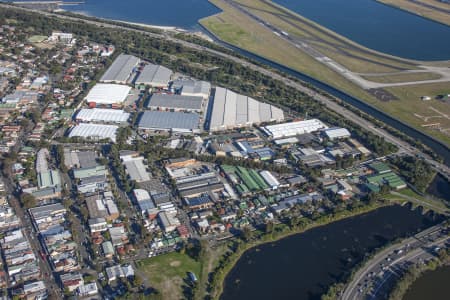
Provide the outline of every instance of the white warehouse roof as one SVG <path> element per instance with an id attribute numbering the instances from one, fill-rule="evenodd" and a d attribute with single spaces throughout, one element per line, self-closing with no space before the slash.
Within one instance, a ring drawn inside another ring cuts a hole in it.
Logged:
<path id="1" fill-rule="evenodd" d="M 89 122 L 104 122 L 123 123 L 127 122 L 130 116 L 130 114 L 122 110 L 108 109 L 103 109 L 96 108 L 92 109 L 81 109 L 77 114 L 75 118 L 80 121 Z"/>
<path id="2" fill-rule="evenodd" d="M 89 124 L 82 123 L 70 129 L 69 137 L 73 137 L 94 138 L 103 139 L 108 138 L 115 143 L 116 139 L 116 132 L 119 126 L 111 125 Z"/>
<path id="3" fill-rule="evenodd" d="M 312 119 L 308 120 L 278 124 L 266 126 L 262 128 L 265 133 L 269 136 L 275 138 L 279 138 L 293 136 L 308 133 L 314 132 L 319 130 L 329 128 L 323 123 L 317 119 Z"/>
<path id="4" fill-rule="evenodd" d="M 142 201 L 151 199 L 150 195 L 146 190 L 142 189 L 137 189 L 133 190 L 134 195 L 137 201 L 140 202 Z"/>
<path id="5" fill-rule="evenodd" d="M 236 127 L 248 126 L 254 124 L 271 121 L 280 121 L 284 119 L 284 115 L 282 110 L 269 104 L 260 102 L 252 98 L 242 95 L 237 94 L 230 90 L 219 87 L 217 87 L 215 93 L 212 112 L 210 118 L 210 130 L 214 131 L 230 129 Z"/>
<path id="6" fill-rule="evenodd" d="M 272 173 L 266 170 L 262 171 L 261 170 L 260 174 L 266 182 L 268 184 L 274 189 L 278 188 L 280 186 L 280 182 L 274 177 Z"/>
<path id="7" fill-rule="evenodd" d="M 96 84 L 91 90 L 85 98 L 87 102 L 94 102 L 100 104 L 120 104 L 124 102 L 130 92 L 131 87 L 123 85 L 113 84 Z"/>
<path id="8" fill-rule="evenodd" d="M 351 134 L 346 128 L 342 128 L 335 127 L 331 128 L 324 130 L 325 135 L 330 139 L 333 140 L 333 139 L 346 138 L 351 136 Z"/>

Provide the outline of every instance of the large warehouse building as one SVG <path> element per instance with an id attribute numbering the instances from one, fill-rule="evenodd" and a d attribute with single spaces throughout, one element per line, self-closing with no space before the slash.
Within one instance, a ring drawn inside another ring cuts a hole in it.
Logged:
<path id="1" fill-rule="evenodd" d="M 120 54 L 111 65 L 100 79 L 101 82 L 110 83 L 118 83 L 125 84 L 130 81 L 130 77 L 133 72 L 134 68 L 138 65 L 140 61 L 137 57 L 130 55 Z"/>
<path id="2" fill-rule="evenodd" d="M 116 140 L 116 133 L 119 126 L 111 125 L 89 124 L 82 123 L 77 125 L 71 129 L 68 136 L 71 137 L 80 137 L 88 139 L 98 140 L 105 139 L 109 139 L 113 142 L 117 141 Z"/>
<path id="3" fill-rule="evenodd" d="M 192 79 L 178 78 L 173 82 L 171 87 L 178 93 L 184 96 L 198 96 L 208 100 L 210 94 L 211 88 L 211 83 L 204 81 L 199 81 Z"/>
<path id="4" fill-rule="evenodd" d="M 203 98 L 196 96 L 186 96 L 170 94 L 153 94 L 150 99 L 149 104 L 148 102 L 147 108 L 154 110 L 169 110 L 180 111 L 201 112 L 203 107 Z"/>
<path id="5" fill-rule="evenodd" d="M 92 106 L 96 105 L 105 106 L 122 106 L 127 97 L 130 93 L 131 87 L 123 85 L 113 84 L 96 84 L 90 91 L 86 97 L 86 101 Z"/>
<path id="6" fill-rule="evenodd" d="M 127 122 L 130 116 L 130 114 L 122 110 L 104 109 L 95 108 L 93 109 L 82 109 L 76 114 L 75 119 L 77 121 L 90 123 L 91 122 L 110 123 L 114 123 L 119 124 Z"/>
<path id="7" fill-rule="evenodd" d="M 135 82 L 136 85 L 149 85 L 153 87 L 163 88 L 167 88 L 173 72 L 169 69 L 163 66 L 151 64 L 147 64 L 144 68 Z"/>
<path id="8" fill-rule="evenodd" d="M 200 120 L 199 115 L 194 113 L 172 112 L 150 111 L 146 111 L 141 114 L 139 119 L 138 126 L 140 130 L 149 131 L 155 131 L 159 130 L 176 132 L 183 133 L 194 133 L 199 132 L 199 124 Z"/>
<path id="9" fill-rule="evenodd" d="M 319 130 L 329 128 L 318 119 L 311 119 L 309 120 L 299 121 L 273 125 L 267 126 L 261 128 L 267 135 L 275 139 L 277 138 L 288 137 L 308 133 L 314 132 Z"/>
<path id="10" fill-rule="evenodd" d="M 217 131 L 231 129 L 238 127 L 243 127 L 270 121 L 280 121 L 284 120 L 284 115 L 282 110 L 269 104 L 260 102 L 252 98 L 242 95 L 237 94 L 227 89 L 217 87 L 215 92 L 212 111 L 209 122 L 210 131 Z"/>

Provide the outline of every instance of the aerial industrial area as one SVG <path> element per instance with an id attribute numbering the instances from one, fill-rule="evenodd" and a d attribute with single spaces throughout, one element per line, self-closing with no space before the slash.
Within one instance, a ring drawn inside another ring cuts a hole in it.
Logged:
<path id="1" fill-rule="evenodd" d="M 391 193 L 409 200 L 410 185 L 386 157 L 378 157 L 371 147 L 354 136 L 348 128 L 334 126 L 318 118 L 305 118 L 283 108 L 186 75 L 116 49 L 115 45 L 96 43 L 68 32 L 53 32 L 49 37 L 20 32 L 13 24 L 0 26 L 0 146 L 3 174 L 0 178 L 0 240 L 1 256 L 0 286 L 5 299 L 74 299 L 110 299 L 141 290 L 151 291 L 153 281 L 145 276 L 137 262 L 187 248 L 193 239 L 214 245 L 267 225 L 282 223 L 286 218 L 295 219 L 325 215 L 345 204 L 357 207 L 361 199 L 374 200 Z M 191 270 L 188 278 L 194 283 L 200 275 Z"/>

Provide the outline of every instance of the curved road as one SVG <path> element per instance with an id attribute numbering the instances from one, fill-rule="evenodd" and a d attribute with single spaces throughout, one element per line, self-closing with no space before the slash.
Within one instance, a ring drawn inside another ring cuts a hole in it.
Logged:
<path id="1" fill-rule="evenodd" d="M 359 116 L 335 102 L 334 98 L 322 95 L 296 81 L 290 79 L 276 72 L 254 64 L 246 60 L 203 46 L 182 40 L 176 38 L 167 33 L 159 34 L 128 27 L 124 25 L 118 25 L 110 24 L 106 22 L 87 20 L 81 17 L 75 17 L 62 15 L 44 11 L 36 11 L 31 9 L 23 8 L 1 3 L 0 7 L 7 8 L 13 8 L 29 12 L 38 13 L 50 17 L 54 17 L 67 20 L 89 24 L 101 27 L 136 32 L 158 39 L 165 39 L 172 42 L 180 44 L 183 46 L 201 51 L 205 51 L 218 56 L 228 59 L 274 79 L 284 82 L 288 86 L 308 95 L 343 117 L 351 120 L 355 123 L 369 131 L 379 136 L 383 137 L 389 142 L 396 145 L 401 150 L 398 152 L 414 155 L 419 155 L 428 161 L 437 171 L 450 180 L 450 168 L 445 165 L 433 160 L 428 156 L 409 144 L 392 135 L 383 129 L 375 127 L 372 123 Z"/>
<path id="2" fill-rule="evenodd" d="M 438 225 L 421 232 L 410 238 L 404 240 L 400 243 L 391 246 L 383 250 L 374 257 L 361 268 L 355 275 L 352 281 L 347 285 L 339 299 L 344 300 L 356 300 L 375 299 L 382 293 L 388 293 L 390 287 L 395 281 L 390 278 L 401 277 L 406 268 L 411 265 L 423 262 L 435 256 L 434 247 L 444 247 L 450 238 L 446 233 L 442 231 L 445 227 Z"/>

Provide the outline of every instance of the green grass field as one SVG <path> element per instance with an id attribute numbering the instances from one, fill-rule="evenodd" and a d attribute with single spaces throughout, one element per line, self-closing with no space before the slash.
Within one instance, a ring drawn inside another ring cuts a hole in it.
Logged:
<path id="1" fill-rule="evenodd" d="M 187 255 L 176 252 L 172 252 L 167 254 L 145 259 L 137 263 L 139 270 L 143 273 L 150 284 L 159 291 L 161 292 L 163 299 L 183 299 L 183 286 L 185 285 L 184 280 L 188 278 L 187 272 L 193 272 L 201 281 L 202 271 L 202 263 L 191 258 Z"/>
<path id="2" fill-rule="evenodd" d="M 412 189 L 407 188 L 397 192 L 397 195 L 395 192 L 388 195 L 385 197 L 389 200 L 400 203 L 411 202 L 415 206 L 420 206 L 424 207 L 424 209 L 428 210 L 432 210 L 439 213 L 448 212 L 449 208 L 443 202 L 438 199 L 431 198 L 430 196 L 422 196 L 416 193 Z"/>
<path id="3" fill-rule="evenodd" d="M 399 99 L 388 102 L 382 102 L 368 92 L 316 60 L 308 54 L 297 48 L 222 0 L 209 0 L 224 11 L 199 22 L 222 40 L 281 64 L 323 81 L 358 98 L 371 104 L 421 131 L 425 132 L 450 145 L 450 132 L 443 131 L 450 126 L 447 119 L 439 118 L 441 129 L 425 127 L 428 123 L 417 117 L 413 114 L 422 112 L 433 117 L 434 112 L 430 110 L 430 105 L 436 109 L 450 116 L 450 104 L 435 101 L 427 102 L 419 99 L 425 95 L 434 96 L 444 93 L 450 93 L 450 83 L 423 84 L 389 88 L 385 89 Z M 293 35 L 304 38 L 321 52 L 332 58 L 352 71 L 364 73 L 380 73 L 392 72 L 397 74 L 378 76 L 370 76 L 372 80 L 381 82 L 386 81 L 399 82 L 411 80 L 435 79 L 438 75 L 427 72 L 418 74 L 404 74 L 398 75 L 398 71 L 409 69 L 417 69 L 416 63 L 404 59 L 387 56 L 365 48 L 304 18 L 264 0 L 236 0 L 242 5 L 264 20 Z M 438 63 L 419 62 L 423 65 L 449 66 L 450 62 Z"/>
<path id="4" fill-rule="evenodd" d="M 381 83 L 394 83 L 412 81 L 420 81 L 437 79 L 441 78 L 441 75 L 434 73 L 425 72 L 421 72 L 419 73 L 415 73 L 395 74 L 391 75 L 363 76 L 363 78 L 364 78 L 371 81 Z"/>

